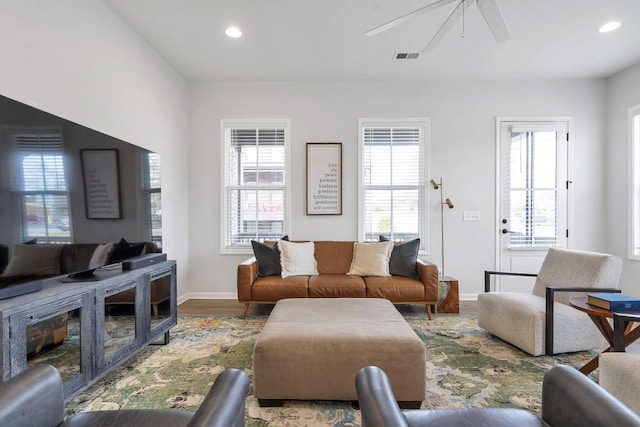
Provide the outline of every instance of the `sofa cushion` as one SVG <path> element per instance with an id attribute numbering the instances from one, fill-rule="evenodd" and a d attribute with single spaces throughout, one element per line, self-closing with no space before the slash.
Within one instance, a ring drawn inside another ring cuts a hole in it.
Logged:
<path id="1" fill-rule="evenodd" d="M 254 254 L 258 264 L 258 277 L 262 277 L 274 275 L 281 275 L 281 270 L 280 251 L 276 242 L 267 242 L 263 243 L 252 240 L 251 242 Z M 284 235 L 281 240 L 285 240 L 288 241 L 288 236 Z"/>
<path id="2" fill-rule="evenodd" d="M 111 253 L 114 247 L 114 243 L 110 242 L 109 243 L 101 244 L 97 246 L 92 255 L 88 265 L 88 269 L 98 268 L 106 265 L 110 258 Z"/>
<path id="3" fill-rule="evenodd" d="M 366 243 L 354 242 L 354 248 L 353 259 L 347 275 L 372 276 L 389 276 L 389 260 L 393 247 L 393 243 L 389 242 Z"/>
<path id="4" fill-rule="evenodd" d="M 309 298 L 366 298 L 366 290 L 365 283 L 362 277 L 358 276 L 350 276 L 343 274 L 323 274 L 309 277 Z"/>
<path id="5" fill-rule="evenodd" d="M 281 252 L 281 269 L 282 267 L 281 277 L 285 278 L 290 276 L 305 275 L 314 275 L 318 274 L 316 261 L 314 255 L 314 242 L 291 242 L 280 240 L 278 244 Z"/>
<path id="6" fill-rule="evenodd" d="M 49 245 L 17 244 L 13 246 L 12 254 L 7 266 L 1 276 L 47 276 L 60 274 L 60 254 L 62 249 L 62 245 Z"/>
<path id="7" fill-rule="evenodd" d="M 364 278 L 366 285 L 367 298 L 383 298 L 395 302 L 425 301 L 425 287 L 423 283 L 417 280 L 402 276 L 380 277 L 369 276 Z"/>
<path id="8" fill-rule="evenodd" d="M 266 276 L 255 280 L 252 285 L 251 290 L 251 298 L 256 301 L 277 301 L 284 298 L 304 298 L 308 297 L 308 284 L 309 276 L 292 276 L 285 278 L 278 276 Z"/>
<path id="9" fill-rule="evenodd" d="M 315 257 L 319 274 L 345 274 L 349 271 L 353 257 L 353 241 L 314 241 L 315 253 Z"/>
<path id="10" fill-rule="evenodd" d="M 403 276 L 415 279 L 417 280 L 416 264 L 420 245 L 420 238 L 416 238 L 416 239 L 406 242 L 394 244 L 389 263 L 389 274 L 393 276 Z M 389 240 L 385 237 L 380 235 L 380 242 Z"/>

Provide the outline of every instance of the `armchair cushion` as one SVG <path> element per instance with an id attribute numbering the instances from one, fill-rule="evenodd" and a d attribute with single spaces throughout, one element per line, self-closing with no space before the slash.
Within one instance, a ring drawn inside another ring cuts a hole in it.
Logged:
<path id="1" fill-rule="evenodd" d="M 576 287 L 605 288 L 617 288 L 622 266 L 622 262 L 620 258 L 606 254 L 591 252 L 550 248 L 538 274 L 532 293 L 545 299 L 546 287 L 551 286 Z M 555 296 L 556 301 L 568 305 L 569 299 L 579 296 L 584 296 L 584 293 L 574 293 L 564 292 Z"/>
<path id="2" fill-rule="evenodd" d="M 545 354 L 545 330 L 546 300 L 535 295 L 515 292 L 492 292 L 478 296 L 478 322 L 479 326 L 489 331 L 494 335 L 534 356 Z M 607 343 L 602 335 L 593 324 L 587 314 L 574 309 L 569 306 L 555 302 L 554 307 L 554 316 L 557 327 L 554 328 L 554 353 L 574 352 L 586 349 L 605 348 Z"/>

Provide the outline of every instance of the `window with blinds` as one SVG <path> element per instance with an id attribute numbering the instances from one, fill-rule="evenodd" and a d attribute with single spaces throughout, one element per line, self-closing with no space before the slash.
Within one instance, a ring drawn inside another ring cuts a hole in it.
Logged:
<path id="1" fill-rule="evenodd" d="M 161 159 L 159 153 L 149 152 L 144 152 L 142 169 L 144 174 L 143 178 L 144 190 L 147 194 L 146 199 L 147 203 L 148 221 L 149 227 L 147 231 L 150 241 L 154 242 L 160 249 L 162 246 L 162 216 L 161 183 Z"/>
<path id="2" fill-rule="evenodd" d="M 366 241 L 378 241 L 380 234 L 394 241 L 407 241 L 424 236 L 427 215 L 425 198 L 426 178 L 426 139 L 427 121 L 366 121 L 360 120 L 360 173 L 361 177 L 360 196 L 360 238 Z M 423 237 L 421 244 L 423 250 L 425 241 Z"/>
<path id="3" fill-rule="evenodd" d="M 632 170 L 631 174 L 630 193 L 631 201 L 630 206 L 631 210 L 630 215 L 630 224 L 631 230 L 629 242 L 629 256 L 633 259 L 640 259 L 640 104 L 629 109 L 629 121 L 631 152 L 632 153 L 631 160 Z"/>
<path id="4" fill-rule="evenodd" d="M 227 253 L 244 252 L 251 247 L 251 241 L 277 240 L 285 234 L 287 214 L 287 147 L 289 124 L 284 121 L 273 121 L 257 123 L 245 123 L 233 121 L 223 121 L 224 143 L 224 155 L 223 226 L 224 240 L 222 251 Z"/>
<path id="5" fill-rule="evenodd" d="M 11 176 L 11 188 L 13 196 L 18 202 L 14 205 L 19 208 L 24 240 L 36 239 L 40 243 L 67 243 L 71 241 L 68 190 L 65 175 L 65 169 L 62 136 L 60 132 L 17 132 L 11 136 L 14 144 L 17 161 L 11 162 L 12 167 Z"/>

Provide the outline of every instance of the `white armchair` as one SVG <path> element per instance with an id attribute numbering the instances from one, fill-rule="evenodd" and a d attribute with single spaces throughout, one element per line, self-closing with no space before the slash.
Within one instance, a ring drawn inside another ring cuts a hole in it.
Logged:
<path id="1" fill-rule="evenodd" d="M 635 412 L 640 414 L 640 349 L 637 344 L 627 348 L 625 341 L 625 330 L 630 329 L 633 322 L 640 322 L 640 315 L 624 313 L 614 313 L 614 352 L 607 352 L 599 355 L 599 384 Z M 640 331 L 639 326 L 627 333 L 627 342 L 630 335 L 636 337 Z"/>
<path id="2" fill-rule="evenodd" d="M 490 276 L 498 274 L 519 275 L 518 273 L 485 272 L 485 293 L 478 296 L 478 325 L 494 335 L 534 356 L 606 348 L 607 342 L 586 314 L 568 306 L 569 299 L 597 289 L 598 292 L 619 292 L 617 288 L 622 266 L 622 260 L 614 255 L 555 248 L 550 248 L 538 274 L 532 293 L 506 292 L 490 292 Z"/>

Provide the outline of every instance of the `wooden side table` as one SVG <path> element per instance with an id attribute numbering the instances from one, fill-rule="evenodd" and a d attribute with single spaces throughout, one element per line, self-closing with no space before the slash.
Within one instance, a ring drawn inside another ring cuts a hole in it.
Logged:
<path id="1" fill-rule="evenodd" d="M 588 304 L 586 296 L 578 298 L 573 298 L 569 300 L 569 304 L 573 307 L 588 314 L 591 319 L 610 345 L 603 353 L 612 351 L 614 339 L 613 329 L 608 319 L 613 317 L 614 312 Z M 625 330 L 624 336 L 624 343 L 625 347 L 640 338 L 640 327 L 632 328 L 633 322 L 629 322 Z M 598 368 L 598 355 L 580 369 L 581 373 L 588 374 Z M 629 311 L 628 313 L 636 314 L 640 314 L 640 312 L 635 311 L 633 312 Z"/>
<path id="2" fill-rule="evenodd" d="M 459 314 L 459 284 L 457 279 L 447 276 L 439 276 L 439 283 L 438 302 L 436 306 L 436 313 L 443 314 L 441 313 L 455 314 Z"/>

